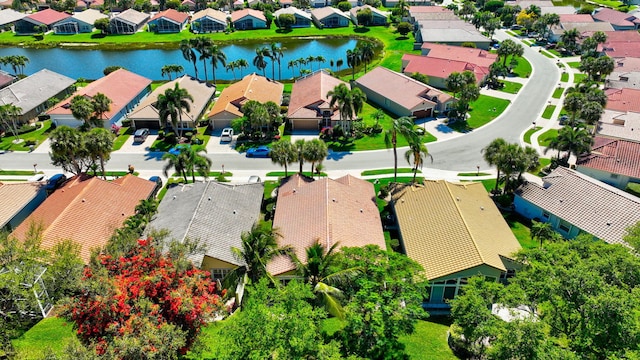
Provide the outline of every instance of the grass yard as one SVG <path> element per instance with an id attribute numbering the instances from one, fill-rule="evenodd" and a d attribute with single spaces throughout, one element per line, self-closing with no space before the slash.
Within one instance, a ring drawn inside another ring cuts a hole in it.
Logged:
<path id="1" fill-rule="evenodd" d="M 505 85 L 499 90 L 501 91 L 512 94 L 517 94 L 522 87 L 523 85 L 519 83 L 506 81 L 500 81 Z"/>
<path id="2" fill-rule="evenodd" d="M 551 163 L 551 159 L 545 158 L 539 158 L 539 165 L 535 169 L 530 171 L 531 174 L 541 177 L 546 175 L 542 173 L 542 169 L 546 167 Z"/>
<path id="3" fill-rule="evenodd" d="M 538 142 L 540 146 L 544 146 L 547 147 L 551 141 L 551 140 L 556 138 L 558 134 L 558 130 L 556 129 L 551 129 L 541 134 L 538 138 Z"/>
<path id="4" fill-rule="evenodd" d="M 552 98 L 559 99 L 562 95 L 565 89 L 561 87 L 559 87 L 555 89 L 552 95 Z"/>
<path id="5" fill-rule="evenodd" d="M 17 353 L 16 359 L 31 360 L 37 360 L 46 358 L 50 354 L 62 355 L 68 343 L 72 341 L 77 341 L 72 324 L 65 321 L 64 319 L 56 317 L 50 317 L 42 320 L 35 325 L 20 337 L 12 341 L 14 347 Z"/>
<path id="6" fill-rule="evenodd" d="M 418 321 L 414 333 L 410 335 L 401 336 L 400 340 L 405 346 L 405 351 L 410 359 L 419 360 L 454 360 L 458 359 L 449 347 L 447 341 L 447 332 L 451 323 L 450 319 L 446 317 L 436 317 L 423 321 Z"/>
<path id="7" fill-rule="evenodd" d="M 556 105 L 547 105 L 542 115 L 542 118 L 546 119 L 550 119 L 554 111 L 555 111 Z"/>
<path id="8" fill-rule="evenodd" d="M 51 128 L 51 122 L 52 121 L 48 120 L 43 122 L 36 122 L 36 126 L 39 126 L 39 129 L 26 133 L 20 135 L 17 137 L 23 141 L 17 144 L 12 142 L 17 138 L 13 136 L 8 136 L 11 132 L 7 130 L 7 136 L 4 137 L 0 138 L 0 150 L 21 151 L 30 151 L 30 146 L 26 145 L 28 140 L 34 141 L 39 145 L 48 138 L 48 135 L 52 129 Z"/>
<path id="9" fill-rule="evenodd" d="M 526 78 L 528 78 L 529 77 L 532 71 L 532 67 L 530 63 L 525 58 L 521 57 L 519 57 L 517 61 L 518 61 L 518 65 L 511 71 L 519 77 Z"/>
<path id="10" fill-rule="evenodd" d="M 576 69 L 580 67 L 581 63 L 581 62 L 577 61 L 579 62 L 568 62 L 567 64 L 572 68 L 576 68 Z"/>
<path id="11" fill-rule="evenodd" d="M 581 82 L 581 81 L 587 77 L 587 75 L 582 73 L 577 73 L 575 74 L 574 75 L 574 83 L 577 84 Z"/>
<path id="12" fill-rule="evenodd" d="M 561 75 L 561 82 L 567 82 L 569 79 L 569 74 L 567 72 L 563 72 Z"/>
<path id="13" fill-rule="evenodd" d="M 479 172 L 471 172 L 469 173 L 458 173 L 457 176 L 466 177 L 482 176 L 486 176 L 490 175 L 489 173 Z"/>
<path id="14" fill-rule="evenodd" d="M 113 151 L 116 151 L 121 149 L 128 139 L 133 133 L 133 128 L 128 127 L 124 127 L 120 129 L 120 134 L 114 141 L 113 147 Z"/>
<path id="15" fill-rule="evenodd" d="M 392 174 L 394 173 L 394 168 L 389 168 L 391 169 L 386 169 L 366 170 L 361 172 L 361 176 L 381 175 Z M 398 168 L 396 173 L 413 173 L 413 169 L 411 168 Z"/>
<path id="16" fill-rule="evenodd" d="M 34 171 L 26 170 L 0 170 L 0 176 L 4 175 L 11 176 L 32 176 L 35 174 Z M 37 173 L 41 173 L 43 172 L 39 172 Z"/>
<path id="17" fill-rule="evenodd" d="M 460 132 L 467 132 L 485 125 L 497 117 L 506 109 L 510 102 L 509 100 L 501 99 L 485 95 L 480 95 L 479 99 L 471 103 L 469 112 L 470 116 L 466 121 L 459 121 L 448 124 L 454 130 Z"/>
<path id="18" fill-rule="evenodd" d="M 514 235 L 522 247 L 526 249 L 534 248 L 538 246 L 538 242 L 531 238 L 530 225 L 529 221 L 515 214 L 503 214 L 505 220 L 511 229 Z"/>
<path id="19" fill-rule="evenodd" d="M 553 56 L 555 55 L 545 50 L 540 50 L 541 54 L 549 58 L 553 59 L 557 56 Z"/>
<path id="20" fill-rule="evenodd" d="M 636 183 L 628 183 L 627 187 L 626 187 L 625 191 L 633 195 L 640 197 L 640 184 Z"/>
<path id="21" fill-rule="evenodd" d="M 523 137 L 524 142 L 528 144 L 531 144 L 531 138 L 532 134 L 540 130 L 541 128 L 540 126 L 536 126 L 536 127 L 531 128 L 525 132 L 524 136 Z"/>

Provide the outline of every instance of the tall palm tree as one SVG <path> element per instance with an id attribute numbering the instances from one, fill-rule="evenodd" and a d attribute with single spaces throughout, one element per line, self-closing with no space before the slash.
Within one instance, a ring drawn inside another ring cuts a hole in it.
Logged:
<path id="1" fill-rule="evenodd" d="M 358 88 L 350 89 L 344 84 L 340 84 L 327 93 L 327 97 L 331 98 L 330 105 L 332 107 L 337 104 L 339 111 L 341 125 L 345 131 L 349 132 L 350 128 L 350 123 L 359 112 L 361 112 L 366 101 L 366 95 Z"/>
<path id="2" fill-rule="evenodd" d="M 361 59 L 365 66 L 365 74 L 367 71 L 367 66 L 373 59 L 375 54 L 374 47 L 372 43 L 368 41 L 365 41 L 360 43 L 358 47 L 360 52 Z"/>
<path id="3" fill-rule="evenodd" d="M 180 43 L 180 49 L 184 59 L 192 63 L 194 67 L 195 77 L 197 80 L 198 78 L 198 72 L 196 62 L 198 59 L 198 57 L 192 44 L 193 43 L 186 39 L 183 39 Z"/>
<path id="4" fill-rule="evenodd" d="M 292 78 L 295 78 L 295 68 L 297 64 L 297 61 L 295 60 L 289 60 L 287 64 L 287 68 L 293 69 L 292 70 Z"/>
<path id="5" fill-rule="evenodd" d="M 18 122 L 18 118 L 22 112 L 22 108 L 18 107 L 13 104 L 7 104 L 3 105 L 0 105 L 0 124 L 3 124 L 5 128 L 8 128 L 13 133 L 16 142 L 21 142 L 18 130 L 19 126 Z"/>
<path id="6" fill-rule="evenodd" d="M 92 128 L 88 135 L 86 143 L 87 149 L 92 159 L 98 159 L 102 176 L 106 181 L 105 166 L 105 162 L 110 159 L 110 155 L 113 149 L 113 144 L 116 136 L 108 129 L 102 127 Z"/>
<path id="7" fill-rule="evenodd" d="M 216 84 L 216 70 L 219 63 L 223 67 L 225 66 L 227 58 L 226 55 L 218 45 L 211 45 L 208 49 L 211 56 L 211 60 L 213 79 L 214 84 Z M 235 78 L 235 73 L 234 76 Z"/>
<path id="8" fill-rule="evenodd" d="M 315 60 L 315 56 L 309 55 L 306 59 L 306 63 L 310 65 L 310 71 L 313 72 L 313 63 Z"/>
<path id="9" fill-rule="evenodd" d="M 86 96 L 76 95 L 71 99 L 70 104 L 70 109 L 73 117 L 79 120 L 83 121 L 85 126 L 91 126 L 91 117 L 94 112 L 93 104 Z"/>
<path id="10" fill-rule="evenodd" d="M 210 38 L 204 36 L 200 36 L 193 39 L 190 39 L 190 43 L 193 49 L 199 52 L 199 56 L 198 59 L 202 61 L 205 74 L 205 84 L 208 80 L 207 68 L 206 64 L 207 60 L 211 58 L 212 56 L 211 50 L 212 42 Z"/>
<path id="11" fill-rule="evenodd" d="M 185 183 L 188 182 L 186 170 L 186 158 L 184 153 L 180 152 L 176 154 L 169 152 L 165 152 L 162 157 L 162 160 L 168 160 L 168 162 L 164 165 L 163 170 L 165 177 L 168 177 L 168 171 L 173 168 L 174 170 L 184 178 Z"/>
<path id="12" fill-rule="evenodd" d="M 504 156 L 504 150 L 507 144 L 505 140 L 501 138 L 498 138 L 493 140 L 490 144 L 481 150 L 483 154 L 484 160 L 491 166 L 497 166 L 497 175 L 495 188 L 493 193 L 497 193 L 498 191 L 500 180 L 500 172 L 501 168 L 498 166 L 501 162 L 501 160 Z"/>
<path id="13" fill-rule="evenodd" d="M 341 67 L 344 63 L 343 59 L 338 59 L 336 62 L 337 73 L 338 72 L 339 72 Z"/>
<path id="14" fill-rule="evenodd" d="M 202 146 L 188 146 L 184 147 L 181 147 L 179 151 L 184 153 L 185 157 L 185 171 L 191 174 L 193 183 L 195 180 L 195 173 L 198 172 L 198 174 L 206 179 L 208 176 L 212 164 L 212 160 L 206 156 L 201 154 L 202 152 L 206 153 L 206 149 Z"/>
<path id="15" fill-rule="evenodd" d="M 305 139 L 299 139 L 295 141 L 294 145 L 298 155 L 297 155 L 299 163 L 299 173 L 302 174 L 303 170 L 303 165 L 305 160 L 304 156 L 304 152 L 305 144 L 306 143 Z"/>
<path id="16" fill-rule="evenodd" d="M 104 114 L 110 111 L 111 109 L 112 100 L 103 93 L 96 93 L 91 100 L 95 114 L 98 119 L 102 121 Z"/>
<path id="17" fill-rule="evenodd" d="M 325 142 L 319 139 L 313 139 L 304 143 L 303 156 L 305 160 L 311 162 L 311 173 L 313 177 L 315 168 L 315 164 L 325 159 L 328 154 L 328 150 L 327 146 Z"/>
<path id="18" fill-rule="evenodd" d="M 558 136 L 551 140 L 547 149 L 545 149 L 545 153 L 550 149 L 554 149 L 558 151 L 558 158 L 560 158 L 560 151 L 565 151 L 567 160 L 572 154 L 577 158 L 582 154 L 587 153 L 590 151 L 593 139 L 588 130 L 583 127 L 585 126 L 580 124 L 579 126 L 565 126 L 558 131 Z"/>
<path id="19" fill-rule="evenodd" d="M 355 80 L 355 69 L 361 62 L 361 55 L 360 50 L 356 47 L 355 49 L 351 50 L 347 50 L 347 65 L 352 68 L 352 80 Z"/>
<path id="20" fill-rule="evenodd" d="M 158 96 L 158 100 L 156 106 L 159 112 L 161 121 L 165 124 L 170 118 L 173 130 L 177 132 L 180 138 L 182 134 L 180 128 L 182 125 L 182 114 L 183 110 L 189 112 L 191 108 L 191 104 L 193 101 L 193 97 L 189 94 L 187 90 L 179 87 L 179 84 L 176 83 L 174 88 L 165 90 L 165 93 Z"/>
<path id="21" fill-rule="evenodd" d="M 322 64 L 326 62 L 326 60 L 323 55 L 319 55 L 314 58 L 314 61 L 318 63 L 319 67 L 320 70 Z"/>
<path id="22" fill-rule="evenodd" d="M 288 165 L 297 161 L 298 161 L 298 152 L 294 144 L 287 140 L 281 139 L 273 144 L 271 148 L 271 154 L 270 152 L 271 162 L 284 166 L 285 172 L 285 177 L 289 176 L 288 175 Z"/>
<path id="23" fill-rule="evenodd" d="M 272 57 L 272 60 L 276 60 L 274 61 L 278 63 L 278 69 L 279 73 L 278 80 L 282 80 L 281 73 L 281 61 L 282 59 L 284 54 L 283 50 L 286 50 L 273 41 L 270 45 L 270 53 Z M 275 78 L 275 75 L 272 76 Z"/>
<path id="24" fill-rule="evenodd" d="M 428 151 L 426 147 L 423 142 L 422 137 L 411 138 L 409 144 L 409 148 L 405 154 L 405 158 L 409 164 L 413 166 L 413 170 L 414 172 L 412 182 L 415 183 L 418 169 L 422 169 L 424 162 L 425 158 L 429 157 L 433 163 L 433 157 Z"/>
<path id="25" fill-rule="evenodd" d="M 237 66 L 240 70 L 240 78 L 244 77 L 243 76 L 242 70 L 243 68 L 247 68 L 249 66 L 247 60 L 245 59 L 238 59 L 237 61 L 236 59 Z"/>
<path id="26" fill-rule="evenodd" d="M 236 79 L 235 70 L 238 66 L 236 61 L 233 61 L 226 64 L 225 68 L 227 72 L 230 71 L 232 72 L 234 78 L 234 82 Z"/>
<path id="27" fill-rule="evenodd" d="M 266 77 L 266 71 L 265 71 L 267 64 L 265 58 L 268 57 L 269 51 L 270 50 L 266 47 L 260 47 L 255 50 L 256 55 L 253 60 L 253 64 L 258 69 L 263 71 L 263 76 Z"/>
<path id="28" fill-rule="evenodd" d="M 414 128 L 414 123 L 412 119 L 408 117 L 404 116 L 397 119 L 392 120 L 392 127 L 385 131 L 385 135 L 384 140 L 387 147 L 392 146 L 394 155 L 394 181 L 398 180 L 397 179 L 398 157 L 397 154 L 397 139 L 398 135 L 402 136 L 410 143 L 412 138 L 418 137 L 418 135 Z"/>

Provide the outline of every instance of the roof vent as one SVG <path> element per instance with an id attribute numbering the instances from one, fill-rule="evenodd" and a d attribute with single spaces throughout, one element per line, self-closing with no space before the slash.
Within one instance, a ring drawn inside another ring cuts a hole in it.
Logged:
<path id="1" fill-rule="evenodd" d="M 457 199 L 455 200 L 460 201 L 460 198 L 458 197 L 455 198 Z"/>
<path id="2" fill-rule="evenodd" d="M 125 216 L 125 214 L 123 213 L 120 215 Z"/>
<path id="3" fill-rule="evenodd" d="M 360 209 L 360 213 L 363 213 L 363 209 Z"/>
<path id="4" fill-rule="evenodd" d="M 295 188 L 291 191 L 294 193 L 296 193 L 296 189 Z"/>
<path id="5" fill-rule="evenodd" d="M 208 197 L 208 200 L 211 201 L 211 197 Z"/>
<path id="6" fill-rule="evenodd" d="M 482 210 L 484 210 L 484 207 L 482 206 L 479 208 Z"/>
<path id="7" fill-rule="evenodd" d="M 607 222 L 606 224 L 607 226 L 611 226 L 611 222 Z"/>
<path id="8" fill-rule="evenodd" d="M 331 201 L 336 202 L 336 199 L 334 198 L 331 199 L 333 200 Z"/>
<path id="9" fill-rule="evenodd" d="M 86 202 L 86 199 L 84 198 L 80 201 L 85 202 Z"/>
<path id="10" fill-rule="evenodd" d="M 238 212 L 235 210 L 233 210 L 233 214 L 236 214 Z"/>
<path id="11" fill-rule="evenodd" d="M 173 197 L 174 201 L 177 197 L 175 194 Z"/>

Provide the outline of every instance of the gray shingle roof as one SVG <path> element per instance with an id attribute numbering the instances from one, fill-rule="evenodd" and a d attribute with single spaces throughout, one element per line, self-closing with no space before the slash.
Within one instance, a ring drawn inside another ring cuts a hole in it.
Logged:
<path id="1" fill-rule="evenodd" d="M 22 114 L 27 113 L 54 96 L 75 83 L 75 80 L 47 69 L 43 69 L 34 74 L 19 81 L 1 90 L 0 91 L 0 104 L 14 104 L 22 109 Z"/>
<path id="2" fill-rule="evenodd" d="M 159 206 L 158 213 L 150 224 L 150 229 L 166 229 L 170 231 L 170 236 L 177 240 L 182 241 L 186 238 L 199 241 L 206 249 L 204 254 L 194 254 L 190 258 L 196 266 L 200 266 L 205 255 L 217 259 L 236 265 L 242 265 L 233 255 L 231 247 L 241 248 L 241 232 L 249 231 L 259 217 L 264 188 L 263 183 L 249 184 L 227 184 L 211 181 L 178 186 L 169 189 Z"/>

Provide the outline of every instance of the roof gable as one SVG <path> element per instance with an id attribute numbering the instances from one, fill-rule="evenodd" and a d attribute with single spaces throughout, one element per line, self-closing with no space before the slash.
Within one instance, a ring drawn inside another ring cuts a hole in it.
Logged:
<path id="1" fill-rule="evenodd" d="M 163 18 L 178 24 L 182 24 L 187 21 L 189 17 L 189 13 L 180 12 L 174 9 L 168 9 L 158 13 L 148 21 L 152 21 L 158 19 Z"/>
<path id="2" fill-rule="evenodd" d="M 75 80 L 47 69 L 43 69 L 0 90 L 0 105 L 12 104 L 21 108 L 23 115 L 41 105 L 49 99 L 57 95 L 75 83 Z"/>
<path id="3" fill-rule="evenodd" d="M 224 89 L 216 101 L 212 109 L 208 115 L 209 118 L 226 111 L 238 116 L 242 116 L 239 103 L 248 100 L 254 100 L 263 103 L 272 101 L 280 105 L 284 88 L 283 84 L 252 73 L 246 76 L 241 80 L 231 85 Z"/>
<path id="4" fill-rule="evenodd" d="M 113 18 L 111 20 L 120 20 L 135 25 L 140 25 L 147 21 L 150 15 L 143 13 L 131 8 L 126 10 Z"/>
<path id="5" fill-rule="evenodd" d="M 2 199 L 2 205 L 0 208 L 0 230 L 19 212 L 30 202 L 37 196 L 39 192 L 44 191 L 41 183 L 4 183 L 0 182 L 0 199 Z"/>
<path id="6" fill-rule="evenodd" d="M 579 167 L 583 167 L 595 169 L 615 174 L 623 175 L 635 178 L 640 178 L 640 143 L 618 139 L 608 139 L 600 137 L 594 139 L 595 145 L 589 154 L 581 156 L 575 164 Z"/>
<path id="7" fill-rule="evenodd" d="M 41 11 L 40 11 L 27 16 L 26 15 L 26 19 L 29 19 L 39 23 L 44 24 L 49 26 L 57 22 L 67 18 L 71 16 L 71 15 L 53 10 L 54 9 L 46 9 Z"/>
<path id="8" fill-rule="evenodd" d="M 622 88 L 624 89 L 609 89 L 605 90 L 607 97 L 607 103 L 605 107 L 606 109 L 624 112 L 631 111 L 636 112 L 640 112 L 640 89 Z"/>
<path id="9" fill-rule="evenodd" d="M 201 10 L 194 14 L 192 18 L 192 22 L 200 20 L 206 17 L 226 25 L 226 20 L 229 15 L 228 15 L 221 11 L 210 8 L 206 8 L 208 9 Z"/>
<path id="10" fill-rule="evenodd" d="M 332 76 L 324 70 L 320 70 L 310 75 L 299 79 L 293 84 L 290 101 L 288 109 L 289 118 L 303 108 L 314 106 L 320 103 L 327 103 L 330 101 L 326 94 L 337 86 L 341 84 L 349 85 L 343 81 Z"/>
<path id="11" fill-rule="evenodd" d="M 263 13 L 263 12 L 256 10 L 248 8 L 246 9 L 234 11 L 231 15 L 233 23 L 234 22 L 238 21 L 246 17 L 252 17 L 259 20 L 264 21 L 266 22 L 266 18 Z"/>

